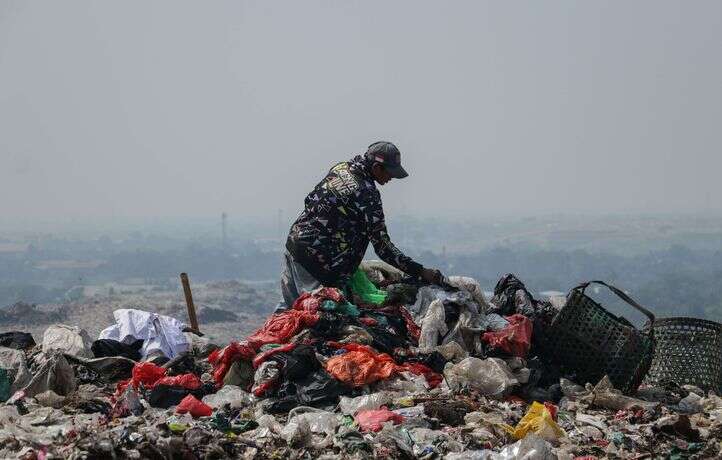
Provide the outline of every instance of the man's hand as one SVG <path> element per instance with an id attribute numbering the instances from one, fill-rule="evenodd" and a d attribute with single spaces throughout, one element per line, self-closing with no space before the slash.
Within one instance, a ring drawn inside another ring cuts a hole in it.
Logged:
<path id="1" fill-rule="evenodd" d="M 421 279 L 430 284 L 439 285 L 443 282 L 443 277 L 442 273 L 438 270 L 434 269 L 424 268 L 420 275 Z"/>

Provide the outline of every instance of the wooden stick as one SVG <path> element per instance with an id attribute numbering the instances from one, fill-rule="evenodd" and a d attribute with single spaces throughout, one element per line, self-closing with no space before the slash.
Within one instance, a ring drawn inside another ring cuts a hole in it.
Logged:
<path id="1" fill-rule="evenodd" d="M 190 325 L 193 330 L 197 332 L 200 332 L 195 308 L 192 296 L 189 280 L 187 273 L 181 273 L 180 276 L 184 291 Z"/>

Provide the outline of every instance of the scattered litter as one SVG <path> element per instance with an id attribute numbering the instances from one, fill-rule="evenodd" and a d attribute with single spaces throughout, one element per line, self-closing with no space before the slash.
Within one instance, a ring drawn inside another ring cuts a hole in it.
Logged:
<path id="1" fill-rule="evenodd" d="M 270 316 L 264 325 L 249 336 L 219 348 L 205 338 L 183 332 L 181 321 L 140 310 L 116 310 L 114 323 L 93 343 L 81 329 L 56 325 L 48 328 L 40 345 L 19 331 L 0 334 L 0 373 L 0 437 L 0 458 L 336 458 L 424 458 L 510 460 L 671 457 L 714 458 L 721 456 L 722 402 L 717 390 L 694 386 L 692 380 L 643 387 L 635 394 L 604 376 L 595 382 L 580 382 L 574 372 L 543 359 L 543 336 L 556 309 L 553 305 L 535 300 L 517 277 L 508 274 L 500 280 L 490 303 L 472 278 L 450 277 L 446 287 L 414 285 L 384 265 L 371 265 L 358 272 L 349 292 L 324 287 L 303 295 L 290 310 Z"/>
<path id="2" fill-rule="evenodd" d="M 564 432 L 555 421 L 556 415 L 558 409 L 554 406 L 548 403 L 542 404 L 534 401 L 525 415 L 515 427 L 506 427 L 507 431 L 516 439 L 521 439 L 532 433 L 548 441 L 553 441 L 565 435 Z"/>

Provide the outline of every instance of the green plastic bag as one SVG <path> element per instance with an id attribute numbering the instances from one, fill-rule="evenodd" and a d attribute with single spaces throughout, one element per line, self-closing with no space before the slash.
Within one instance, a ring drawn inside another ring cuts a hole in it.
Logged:
<path id="1" fill-rule="evenodd" d="M 354 305 L 348 302 L 343 303 L 339 304 L 331 300 L 326 300 L 321 304 L 321 309 L 325 311 L 331 311 L 350 316 L 356 317 L 360 316 L 360 310 Z"/>
<path id="2" fill-rule="evenodd" d="M 386 292 L 377 288 L 361 269 L 357 269 L 350 280 L 349 285 L 350 290 L 361 299 L 363 303 L 378 305 L 381 305 L 385 302 L 387 294 Z"/>
<path id="3" fill-rule="evenodd" d="M 189 429 L 189 426 L 185 424 L 177 423 L 170 423 L 169 422 L 168 427 L 170 431 L 176 434 L 179 434 L 184 432 Z"/>

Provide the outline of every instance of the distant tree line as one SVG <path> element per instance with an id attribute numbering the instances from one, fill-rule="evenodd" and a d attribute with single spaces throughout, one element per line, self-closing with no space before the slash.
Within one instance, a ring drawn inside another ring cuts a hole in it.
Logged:
<path id="1" fill-rule="evenodd" d="M 628 257 L 605 253 L 592 253 L 581 250 L 537 250 L 526 248 L 501 247 L 465 254 L 442 254 L 428 251 L 412 253 L 423 265 L 438 267 L 448 274 L 460 274 L 475 277 L 486 290 L 492 290 L 498 279 L 507 272 L 515 273 L 533 293 L 551 290 L 566 291 L 584 280 L 600 279 L 617 285 L 660 316 L 693 316 L 722 321 L 722 251 L 691 250 L 683 246 L 673 246 L 668 249 Z M 132 250 L 97 251 L 81 256 L 106 260 L 98 269 L 38 270 L 35 266 L 37 261 L 61 254 L 44 254 L 42 249 L 20 254 L 0 254 L 0 307 L 20 301 L 35 303 L 62 302 L 75 286 L 120 281 L 130 278 L 146 280 L 148 284 L 166 285 L 182 271 L 191 272 L 193 280 L 202 281 L 233 279 L 266 280 L 278 278 L 280 267 L 280 253 L 264 251 L 250 243 L 227 250 L 217 247 L 191 243 L 182 247 L 160 250 L 136 248 Z M 615 312 L 624 313 L 629 310 L 611 297 L 599 293 L 600 299 L 608 303 Z"/>

